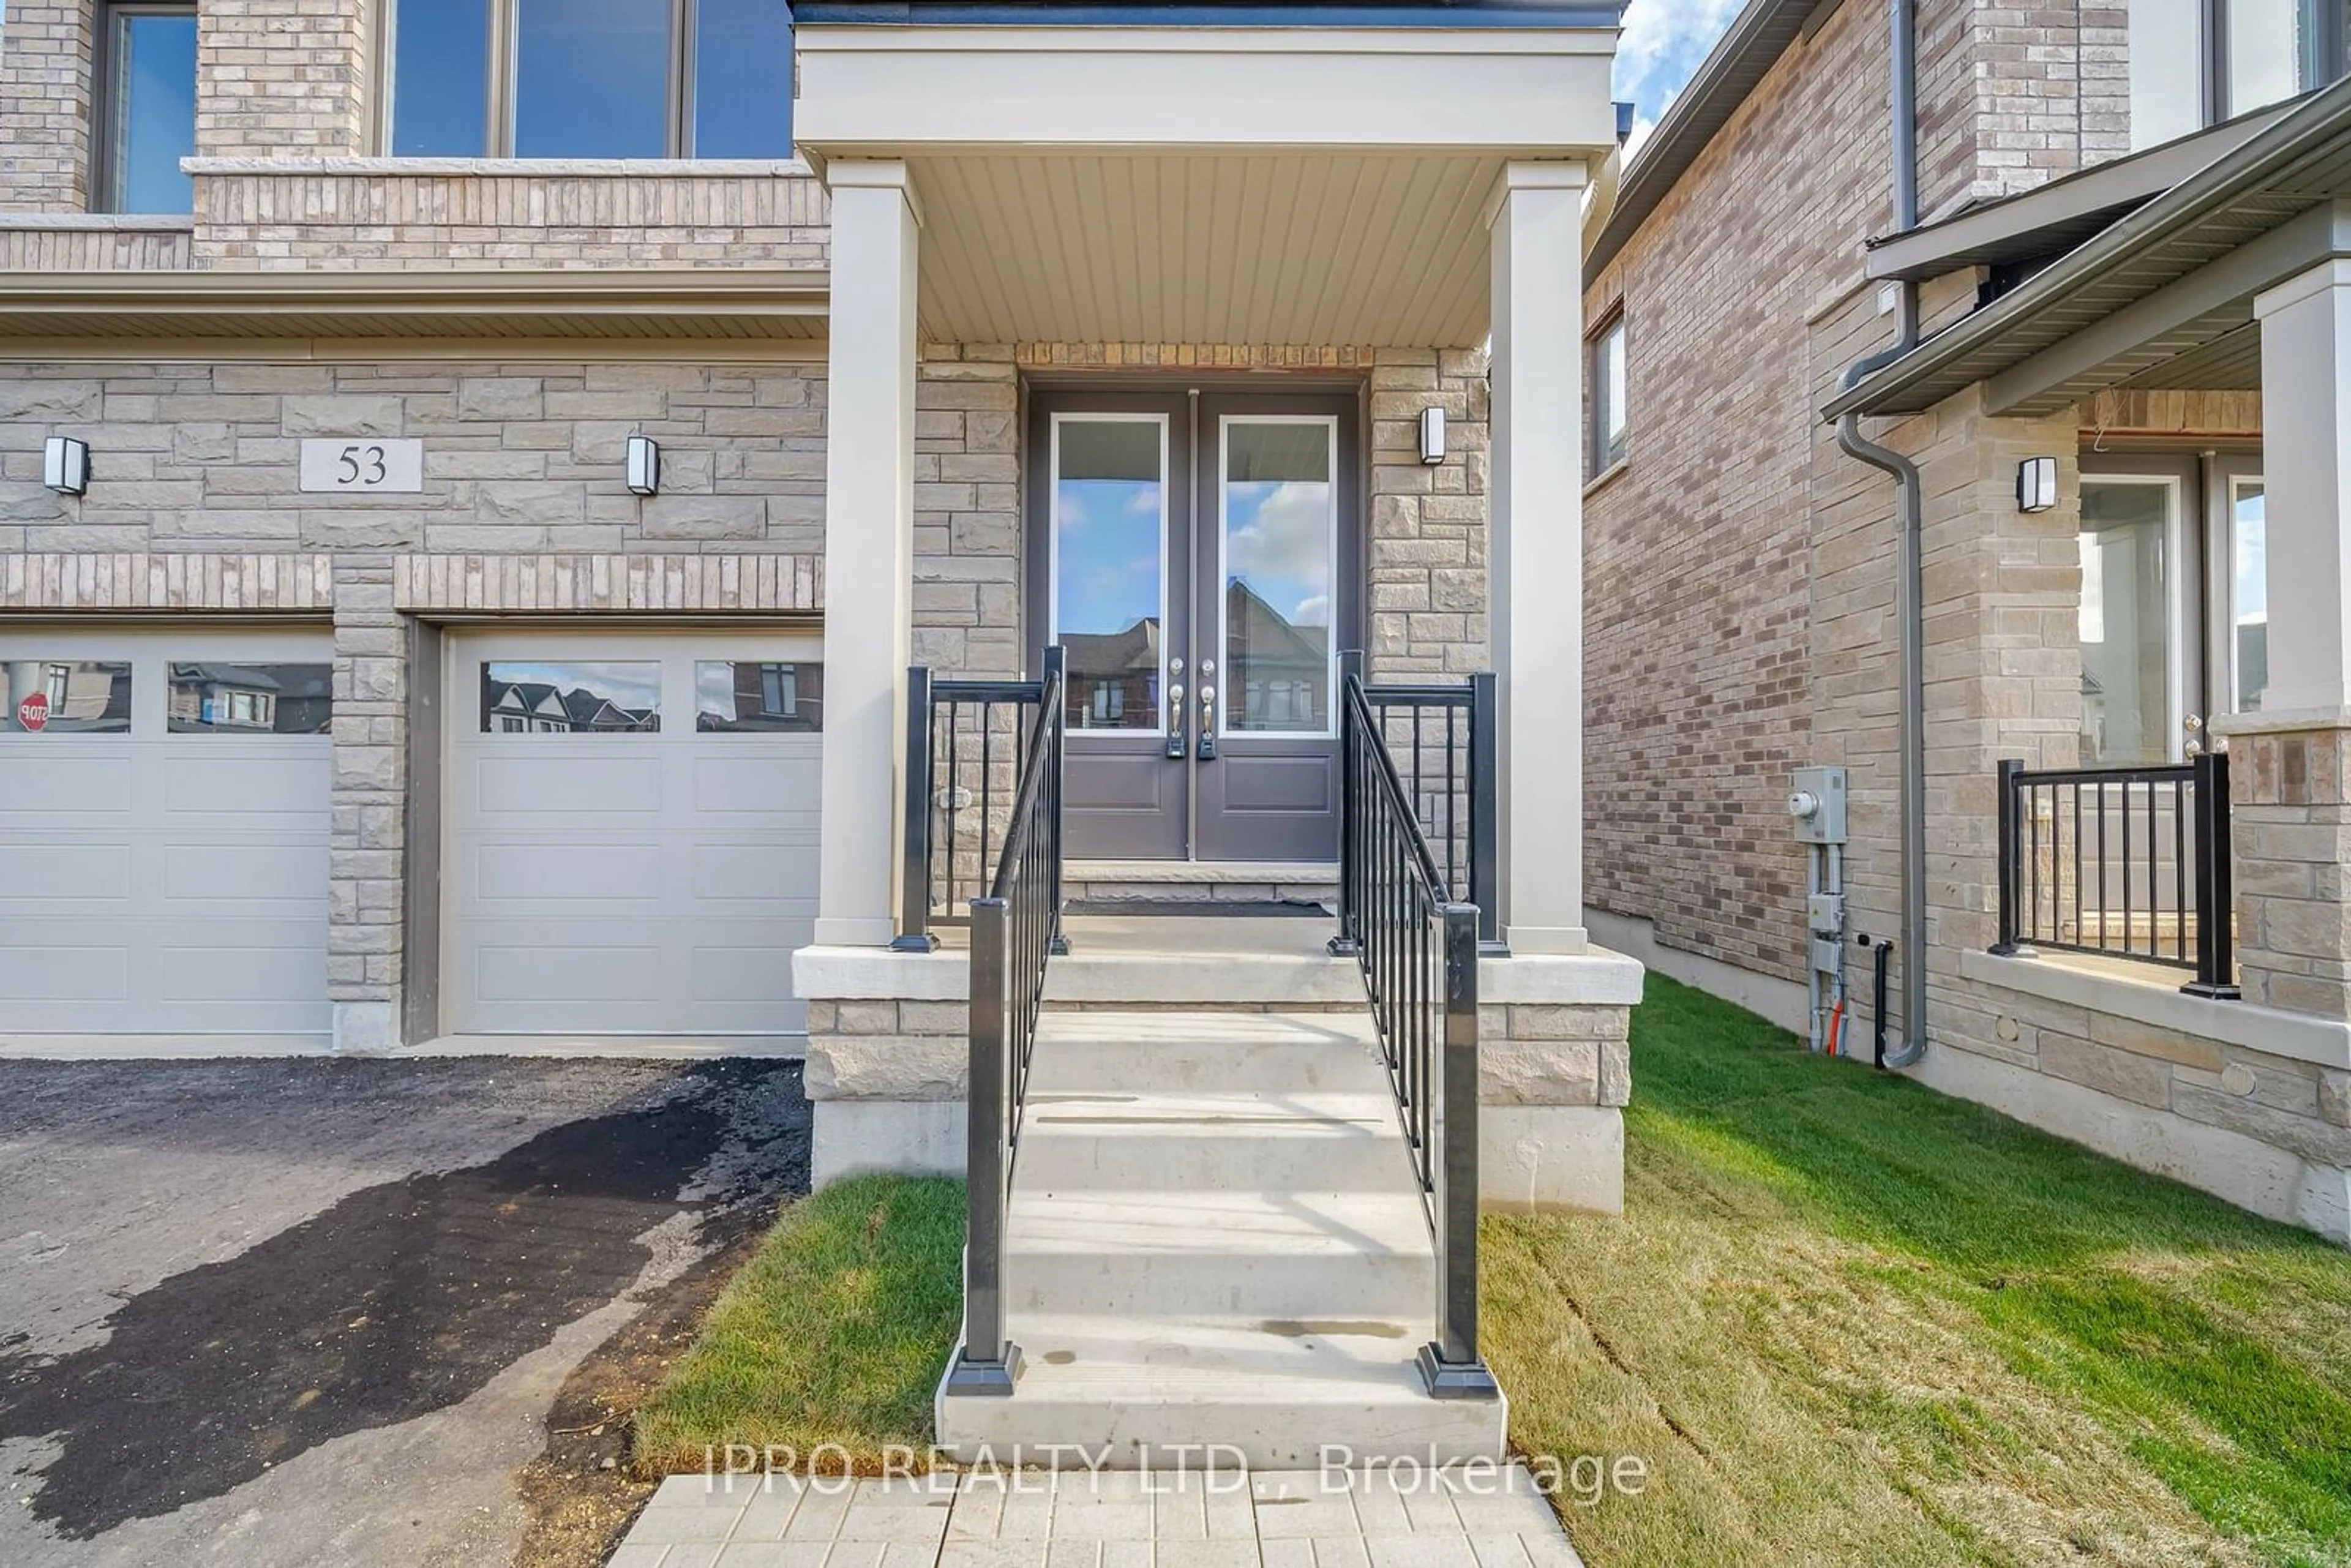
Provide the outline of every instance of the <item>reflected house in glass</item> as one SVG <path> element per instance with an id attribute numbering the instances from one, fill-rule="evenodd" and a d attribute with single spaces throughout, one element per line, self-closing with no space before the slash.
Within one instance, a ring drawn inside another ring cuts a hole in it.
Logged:
<path id="1" fill-rule="evenodd" d="M 285 734 L 319 734 L 328 732 L 331 716 L 331 664 L 245 664 L 182 663 L 170 665 L 167 724 L 173 732 L 224 728 Z"/>
<path id="2" fill-rule="evenodd" d="M 621 707 L 610 699 L 581 687 L 564 689 L 541 682 L 498 682 L 485 676 L 484 730 L 503 733 L 596 732 L 601 733 L 652 732 L 659 729 L 658 711 Z"/>
<path id="3" fill-rule="evenodd" d="M 697 664 L 697 729 L 707 732 L 817 733 L 823 728 L 823 666 L 814 662 L 733 661 Z"/>
<path id="4" fill-rule="evenodd" d="M 1158 674 L 1161 665 L 1161 627 L 1156 618 L 1144 618 L 1114 633 L 1063 633 L 1068 666 L 1068 715 L 1073 728 L 1156 728 Z"/>
<path id="5" fill-rule="evenodd" d="M 1325 626 L 1294 624 L 1242 580 L 1232 579 L 1227 589 L 1226 624 L 1232 669 L 1242 683 L 1238 711 L 1231 723 L 1238 729 L 1318 730 L 1327 727 L 1330 663 L 1329 632 Z"/>

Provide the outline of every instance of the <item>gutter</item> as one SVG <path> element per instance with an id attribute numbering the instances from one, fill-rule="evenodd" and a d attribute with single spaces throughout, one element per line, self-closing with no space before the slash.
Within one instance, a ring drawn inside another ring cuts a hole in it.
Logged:
<path id="1" fill-rule="evenodd" d="M 2351 78 L 2330 87 L 2199 172 L 2062 256 L 2026 283 L 1940 333 L 1926 348 L 1894 369 L 1880 364 L 1854 381 L 1823 409 L 1823 417 L 1836 422 L 1849 414 L 1876 413 L 1963 355 L 1991 344 L 2043 310 L 2064 303 L 2075 290 L 2111 272 L 2118 263 L 2196 225 L 2256 185 L 2285 171 L 2317 146 L 2351 131 Z M 2320 204 L 2325 198 L 2313 195 L 2309 204 Z"/>
<path id="2" fill-rule="evenodd" d="M 1919 470 L 1907 456 L 1861 435 L 1858 413 L 1846 412 L 1837 421 L 1838 444 L 1847 455 L 1891 475 L 1896 485 L 1898 528 L 1896 608 L 1900 650 L 1900 883 L 1904 1040 L 1898 1048 L 1876 1051 L 1876 1065 L 1888 1070 L 1915 1066 L 1926 1051 L 1925 759 L 1922 578 L 1922 509 Z M 1916 99 L 1916 33 L 1914 0 L 1888 0 L 1892 184 L 1895 228 L 1905 233 L 1917 224 Z M 1899 283 L 1896 342 L 1849 366 L 1842 381 L 1846 392 L 1872 374 L 1910 354 L 1918 343 L 1918 285 Z M 1877 1032 L 1884 1039 L 1884 953 L 1880 947 Z"/>

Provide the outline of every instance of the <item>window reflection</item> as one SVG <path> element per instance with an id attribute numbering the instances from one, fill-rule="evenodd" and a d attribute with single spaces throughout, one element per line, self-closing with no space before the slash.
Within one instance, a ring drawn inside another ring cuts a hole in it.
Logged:
<path id="1" fill-rule="evenodd" d="M 197 25 L 193 7 L 123 9 L 113 16 L 108 133 L 111 164 L 110 197 L 113 210 L 128 213 L 186 214 L 193 211 L 192 179 L 180 169 L 180 161 L 194 152 Z"/>
<path id="2" fill-rule="evenodd" d="M 21 722 L 27 699 L 37 695 L 41 700 L 34 705 L 40 734 L 128 733 L 131 727 L 131 665 L 122 662 L 13 660 L 5 664 L 6 701 L 0 705 L 0 732 L 26 733 L 34 727 Z"/>
<path id="3" fill-rule="evenodd" d="M 2171 720 L 2172 582 L 2168 555 L 2174 493 L 2168 485 L 2105 477 L 2083 480 L 2080 545 L 2083 578 L 2078 625 L 2082 661 L 2083 761 L 2091 766 L 2159 764 L 2170 759 L 2177 731 Z"/>
<path id="4" fill-rule="evenodd" d="M 519 0 L 517 24 L 514 150 L 516 157 L 663 157 L 668 150 L 670 0 Z"/>
<path id="5" fill-rule="evenodd" d="M 1165 559 L 1165 429 L 1155 417 L 1065 419 L 1055 422 L 1056 480 L 1053 505 L 1056 636 L 1066 650 L 1067 720 L 1073 727 L 1157 731 L 1161 727 L 1162 616 Z"/>
<path id="6" fill-rule="evenodd" d="M 822 664 L 811 662 L 701 661 L 695 664 L 696 729 L 703 732 L 813 733 L 822 729 L 823 691 Z"/>
<path id="7" fill-rule="evenodd" d="M 2267 601 L 2265 486 L 2262 480 L 2236 480 L 2232 485 L 2232 565 L 2233 592 L 2231 612 L 2237 711 L 2258 711 L 2267 683 Z"/>
<path id="8" fill-rule="evenodd" d="M 481 733 L 506 734 L 590 733 L 605 734 L 654 732 L 660 729 L 660 664 L 656 662 L 611 663 L 516 661 L 485 663 L 482 668 Z"/>
<path id="9" fill-rule="evenodd" d="M 392 150 L 395 156 L 480 156 L 487 151 L 490 23 L 489 0 L 399 0 L 396 16 L 398 40 L 392 110 Z"/>
<path id="10" fill-rule="evenodd" d="M 1231 422 L 1226 426 L 1224 628 L 1227 663 L 1224 725 L 1229 730 L 1320 733 L 1329 729 L 1334 498 L 1332 481 L 1333 428 L 1326 422 Z"/>
<path id="11" fill-rule="evenodd" d="M 168 666 L 167 729 L 173 733 L 229 733 L 300 735 L 326 734 L 330 729 L 332 664 L 325 663 L 281 664 L 173 663 Z"/>
<path id="12" fill-rule="evenodd" d="M 698 158 L 786 158 L 791 156 L 790 113 L 793 94 L 790 16 L 781 0 L 697 0 L 695 21 L 692 155 Z"/>

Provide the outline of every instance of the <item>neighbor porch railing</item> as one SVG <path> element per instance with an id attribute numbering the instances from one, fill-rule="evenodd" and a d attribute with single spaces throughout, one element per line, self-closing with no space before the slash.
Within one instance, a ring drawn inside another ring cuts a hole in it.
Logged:
<path id="1" fill-rule="evenodd" d="M 1490 955 L 1503 952 L 1499 923 L 1498 690 L 1493 672 L 1479 672 L 1458 683 L 1366 683 L 1362 689 L 1448 894 L 1453 900 L 1479 906 L 1480 946 Z M 1363 654 L 1352 651 L 1342 654 L 1343 675 L 1361 680 Z"/>
<path id="2" fill-rule="evenodd" d="M 1999 928 L 1993 953 L 2011 954 L 2039 948 L 2103 955 L 2192 970 L 2196 977 L 2181 988 L 2190 994 L 2225 999 L 2236 998 L 2228 760 L 2223 753 L 2205 753 L 2184 764 L 2151 767 L 2032 770 L 2015 759 L 1998 764 Z"/>
<path id="3" fill-rule="evenodd" d="M 945 1387 L 949 1395 L 1009 1396 L 1019 1375 L 1019 1351 L 1007 1337 L 1003 1293 L 1005 1222 L 1019 1143 L 1027 1082 L 1050 957 L 1061 946 L 1060 919 L 1062 779 L 1066 727 L 1061 649 L 1047 651 L 1040 716 L 1021 761 L 1002 849 L 987 896 L 972 900 L 967 1178 L 967 1235 L 963 1339 Z"/>
<path id="4" fill-rule="evenodd" d="M 938 678 L 927 666 L 915 665 L 909 673 L 900 921 L 893 947 L 925 952 L 936 947 L 935 928 L 967 924 L 970 901 L 988 892 L 1007 843 L 1019 766 L 1029 753 L 1043 704 L 1044 680 Z"/>
<path id="5" fill-rule="evenodd" d="M 1479 1355 L 1478 1322 L 1479 1092 L 1479 908 L 1453 898 L 1388 747 L 1380 715 L 1353 670 L 1343 680 L 1341 930 L 1331 948 L 1358 958 L 1434 1244 L 1437 1267 L 1437 1338 L 1420 1352 L 1419 1364 L 1430 1394 L 1440 1398 L 1496 1398 L 1499 1387 Z"/>

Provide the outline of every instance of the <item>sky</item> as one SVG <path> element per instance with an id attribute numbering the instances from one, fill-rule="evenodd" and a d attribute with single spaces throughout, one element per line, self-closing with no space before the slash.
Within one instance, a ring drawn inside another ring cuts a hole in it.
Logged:
<path id="1" fill-rule="evenodd" d="M 1740 8 L 1740 0 L 1629 0 L 1613 75 L 1614 97 L 1636 105 L 1631 146 L 1636 149 L 1652 131 L 1661 114 Z"/>

